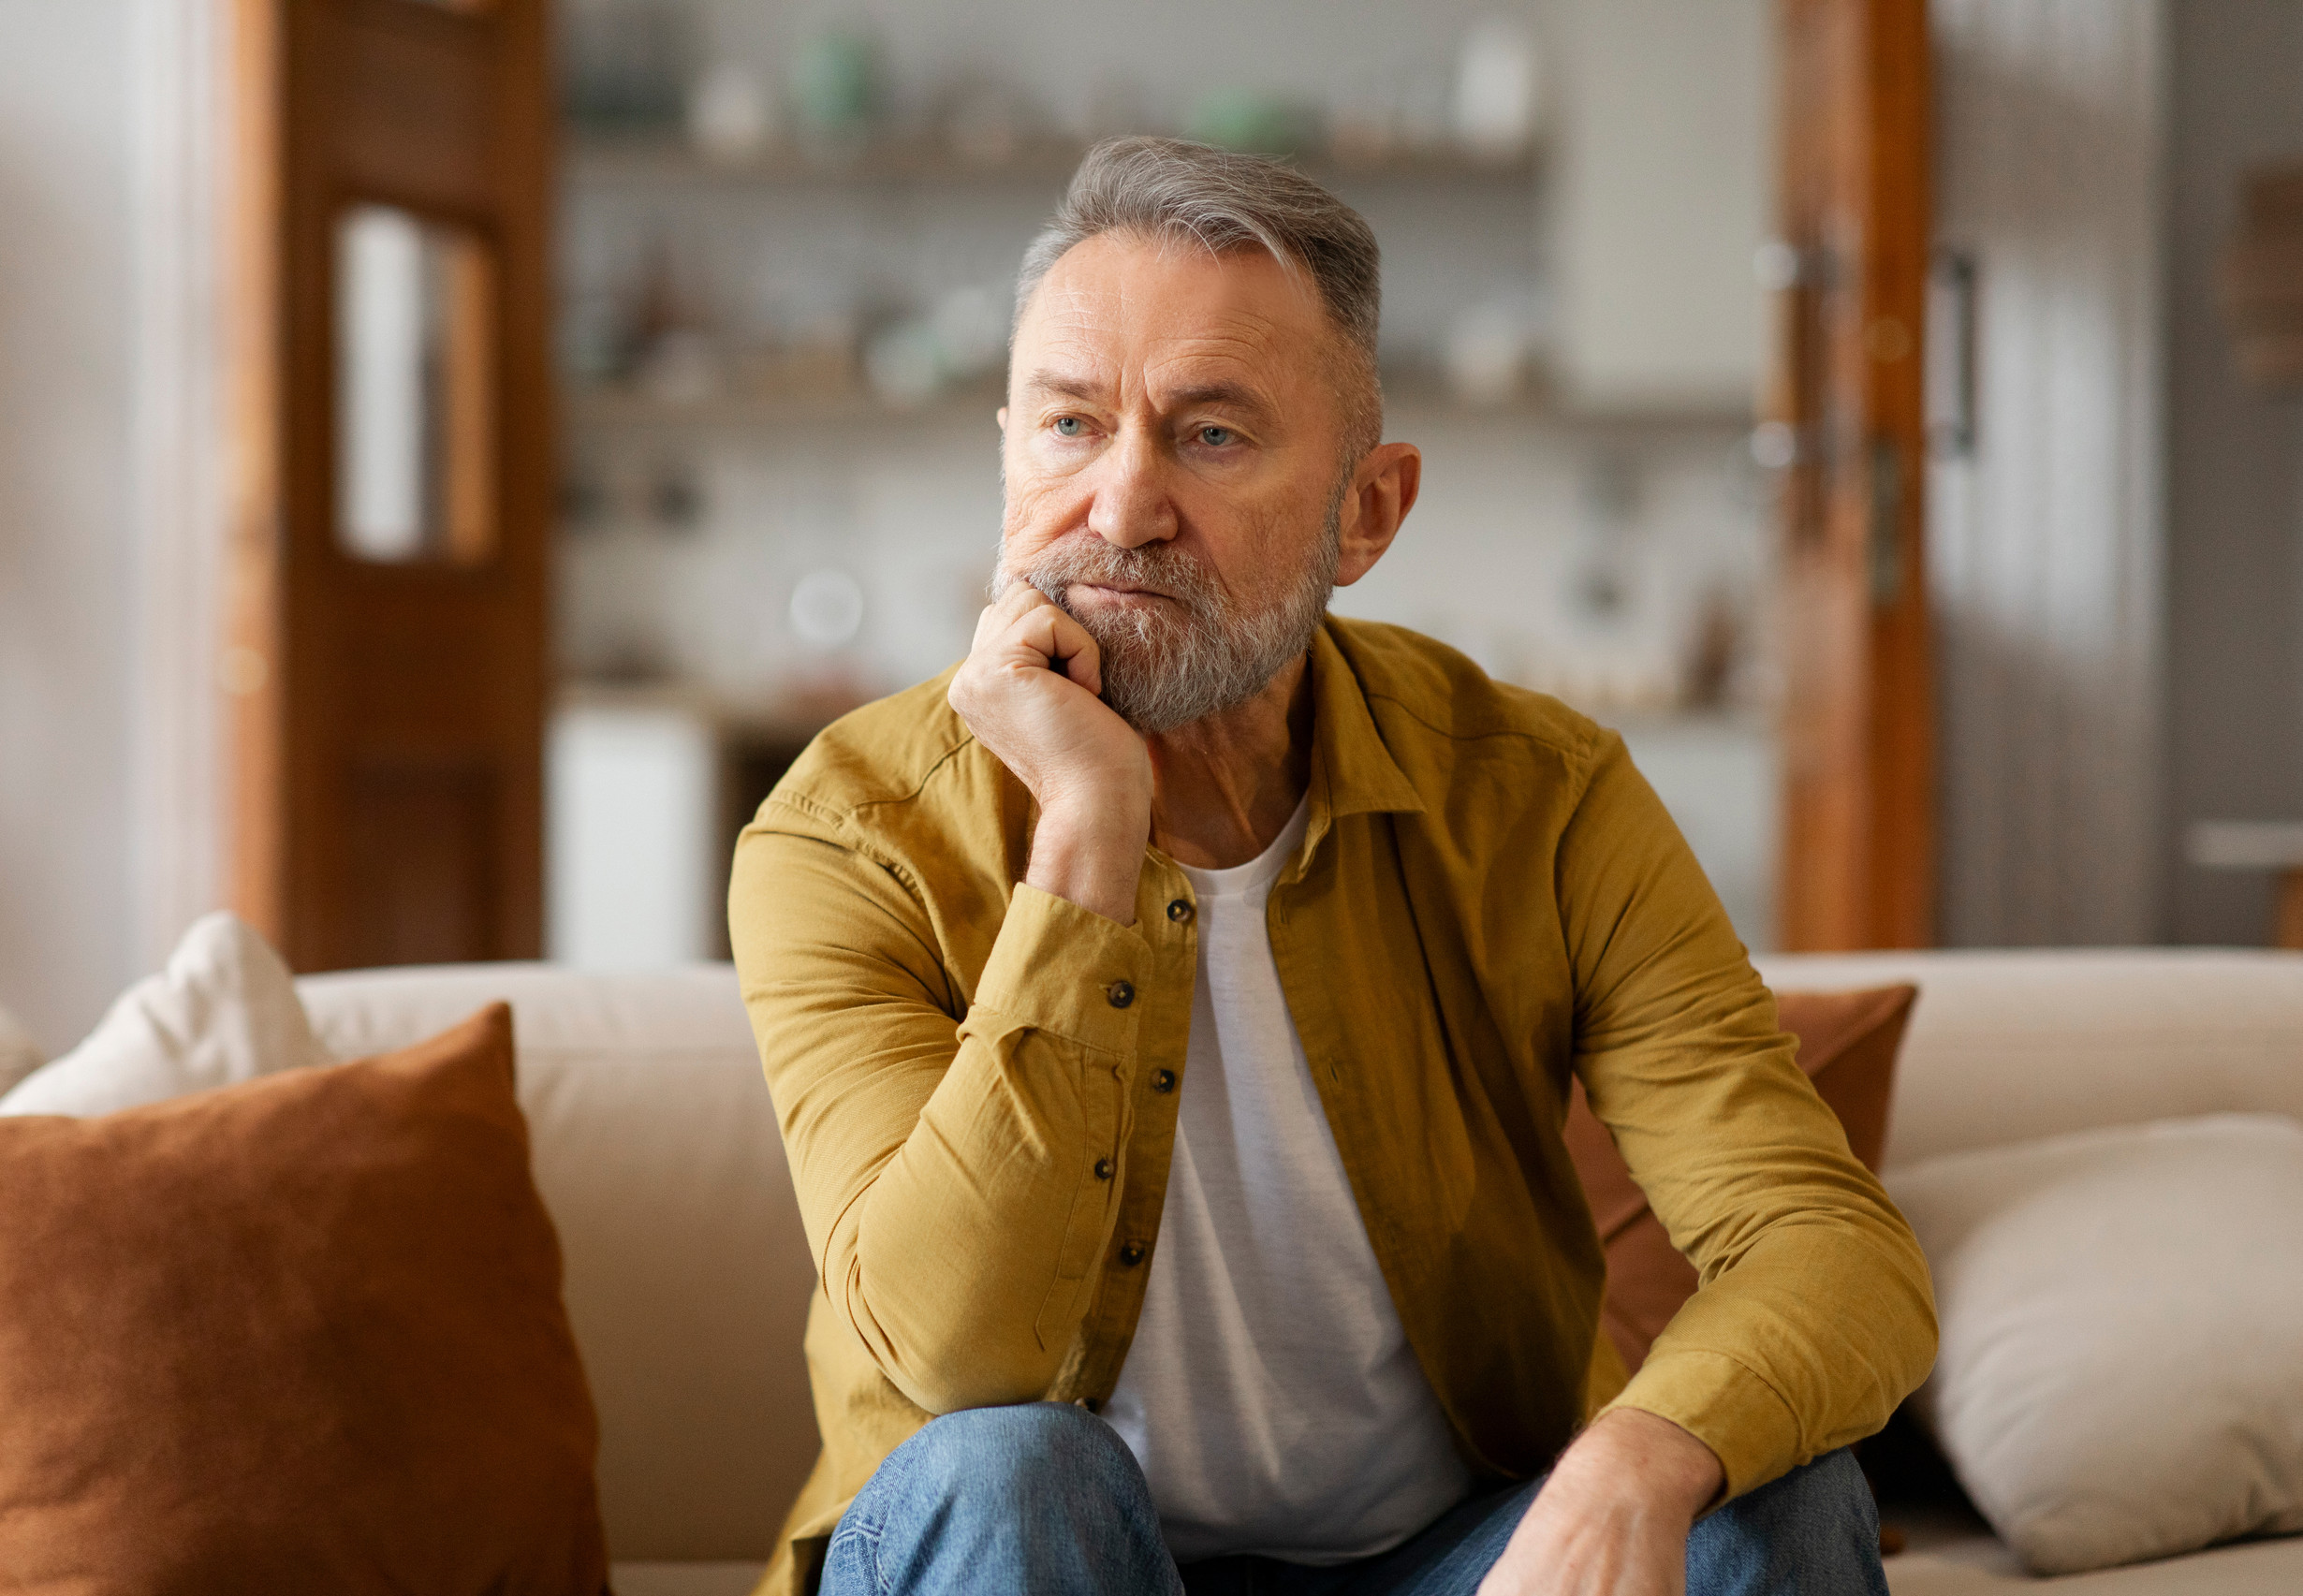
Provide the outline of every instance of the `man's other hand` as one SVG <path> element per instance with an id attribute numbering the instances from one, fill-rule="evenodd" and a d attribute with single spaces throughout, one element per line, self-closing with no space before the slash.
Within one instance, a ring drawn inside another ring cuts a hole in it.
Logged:
<path id="1" fill-rule="evenodd" d="M 1479 1589 L 1479 1596 L 1683 1596 L 1688 1537 L 1695 1517 L 1718 1494 L 1724 1473 L 1709 1447 L 1671 1422 L 1637 1410 L 1617 1409 L 1595 1422 L 1564 1452 Z"/>
<path id="2" fill-rule="evenodd" d="M 1030 790 L 1041 812 L 1025 882 L 1122 924 L 1133 923 L 1136 888 L 1149 831 L 1153 783 L 1152 764 L 1141 737 L 1101 700 L 1100 661 L 1094 640 L 1076 620 L 1030 585 L 1019 582 L 980 616 L 970 654 L 952 681 L 947 699 L 976 738 Z"/>

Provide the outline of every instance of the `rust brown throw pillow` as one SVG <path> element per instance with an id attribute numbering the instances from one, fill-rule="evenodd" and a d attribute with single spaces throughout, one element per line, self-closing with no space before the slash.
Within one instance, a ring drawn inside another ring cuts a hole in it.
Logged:
<path id="1" fill-rule="evenodd" d="M 608 1572 L 594 1478 L 597 1426 L 562 1297 L 558 1240 L 531 1178 L 526 1125 L 514 1098 L 511 1013 L 501 1003 L 424 1045 L 362 1062 L 304 1069 L 96 1119 L 0 1119 L 0 1570 L 10 1591 L 139 1596 L 219 1591 L 598 1596 Z"/>
<path id="2" fill-rule="evenodd" d="M 1639 1369 L 1656 1337 L 1697 1286 L 1696 1271 L 1673 1246 L 1606 1131 L 1590 1110 L 1579 1080 L 1573 1087 L 1565 1136 L 1607 1253 L 1607 1275 L 1602 1311 L 1603 1326 L 1632 1370 Z M 1917 988 L 1900 985 L 1861 991 L 1777 994 L 1780 1025 L 1799 1038 L 1798 1062 L 1840 1120 L 1856 1156 L 1876 1172 L 1884 1150 L 1896 1058 Z"/>

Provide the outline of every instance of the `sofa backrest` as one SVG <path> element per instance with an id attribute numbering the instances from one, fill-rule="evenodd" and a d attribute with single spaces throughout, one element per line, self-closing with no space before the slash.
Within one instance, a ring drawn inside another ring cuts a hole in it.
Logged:
<path id="1" fill-rule="evenodd" d="M 501 997 L 514 1006 L 522 1103 L 532 1127 L 537 1179 L 561 1232 L 569 1307 L 602 1419 L 601 1487 L 613 1555 L 627 1560 L 762 1560 L 818 1445 L 799 1341 L 816 1278 L 732 968 L 721 965 L 647 974 L 597 974 L 512 963 L 305 977 L 299 988 L 321 1039 L 338 1058 L 361 1056 L 418 1041 Z M 2303 1115 L 2303 955 L 2220 951 L 1771 956 L 1760 967 L 1780 989 L 1843 989 L 1910 980 L 1921 988 L 1899 1071 L 1888 1164 L 2068 1130 L 2237 1108 Z"/>
<path id="2" fill-rule="evenodd" d="M 321 1040 L 339 1059 L 363 1056 L 418 1041 L 499 998 L 514 1006 L 520 1098 L 531 1128 L 535 1176 L 563 1241 L 567 1303 L 600 1414 L 599 1479 L 611 1554 L 621 1561 L 762 1561 L 818 1447 L 800 1341 L 815 1273 L 799 1223 L 774 1117 L 731 966 L 716 965 L 645 974 L 582 974 L 543 965 L 497 964 L 307 976 L 298 988 Z"/>
<path id="3" fill-rule="evenodd" d="M 1885 1166 L 1957 1150 L 2018 1142 L 2061 1132 L 2225 1111 L 2273 1111 L 2303 1120 L 2303 954 L 2230 949 L 2120 949 L 1769 956 L 1756 961 L 1771 986 L 1783 990 L 1848 989 L 1910 981 L 1921 988 L 1900 1059 Z"/>

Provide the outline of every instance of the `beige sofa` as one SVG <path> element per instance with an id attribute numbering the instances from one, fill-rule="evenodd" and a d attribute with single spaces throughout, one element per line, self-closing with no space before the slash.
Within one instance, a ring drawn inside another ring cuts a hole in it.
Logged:
<path id="1" fill-rule="evenodd" d="M 817 1443 L 799 1342 L 814 1276 L 732 973 L 723 965 L 643 974 L 585 974 L 533 964 L 356 973 L 307 978 L 299 987 L 320 1036 L 342 1058 L 414 1042 L 500 996 L 516 1007 L 523 1102 L 534 1130 L 537 1175 L 565 1244 L 568 1299 L 602 1416 L 601 1487 L 622 1596 L 713 1596 L 748 1590 Z M 1763 961 L 1770 980 L 1786 989 L 1856 987 L 1910 979 L 1923 988 L 1900 1068 L 1888 1164 L 2079 1129 L 2236 1108 L 2303 1116 L 2303 955 L 2155 951 L 1780 958 Z M 2303 1536 L 2052 1582 L 2074 1596 L 2284 1596 L 2303 1590 Z M 1907 1515 L 1913 1548 L 1888 1563 L 1894 1596 L 1974 1596 L 2032 1584 L 1979 1521 L 1952 1510 Z"/>

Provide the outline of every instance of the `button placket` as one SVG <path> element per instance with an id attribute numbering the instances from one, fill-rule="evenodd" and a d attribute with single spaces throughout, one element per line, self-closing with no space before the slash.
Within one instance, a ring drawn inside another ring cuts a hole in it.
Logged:
<path id="1" fill-rule="evenodd" d="M 1196 907 L 1181 873 L 1159 858 L 1144 881 L 1139 924 L 1153 956 L 1146 985 L 1121 994 L 1106 987 L 1106 1001 L 1116 1008 L 1133 1004 L 1143 1011 L 1135 1079 L 1150 1086 L 1152 1101 L 1137 1100 L 1144 1111 L 1130 1130 L 1127 1178 L 1110 1196 L 1118 1198 L 1113 1237 L 1101 1268 L 1107 1286 L 1097 1292 L 1090 1318 L 1083 1325 L 1084 1340 L 1076 1389 L 1106 1387 L 1119 1376 L 1116 1349 L 1126 1326 L 1135 1321 L 1148 1277 L 1146 1268 L 1165 1202 L 1165 1159 L 1154 1156 L 1154 1142 L 1172 1147 L 1183 1029 L 1188 1018 L 1196 957 Z"/>

